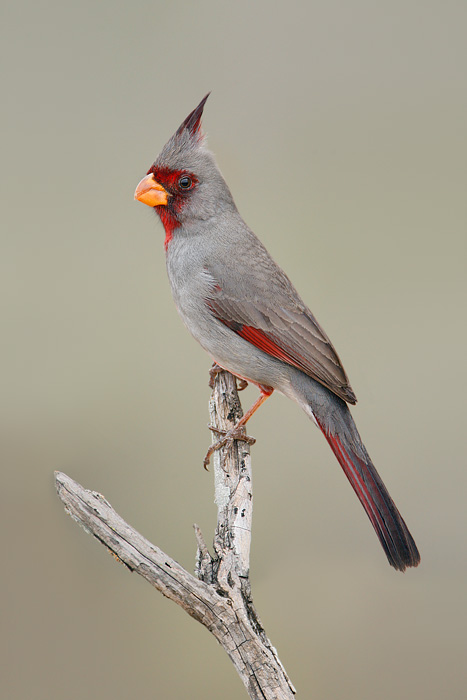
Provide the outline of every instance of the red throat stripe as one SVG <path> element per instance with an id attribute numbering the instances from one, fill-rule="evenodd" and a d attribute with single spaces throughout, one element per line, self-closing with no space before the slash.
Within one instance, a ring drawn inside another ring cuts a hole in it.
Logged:
<path id="1" fill-rule="evenodd" d="M 156 208 L 159 215 L 165 230 L 164 248 L 167 253 L 168 246 L 173 237 L 174 230 L 180 226 L 180 224 L 175 217 L 172 212 L 170 212 L 166 206 L 164 207 L 161 206 Z"/>

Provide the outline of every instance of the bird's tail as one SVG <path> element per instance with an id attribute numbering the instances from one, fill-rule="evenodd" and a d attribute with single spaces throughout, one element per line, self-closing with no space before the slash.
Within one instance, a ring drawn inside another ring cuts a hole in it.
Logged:
<path id="1" fill-rule="evenodd" d="M 339 420 L 333 422 L 335 411 L 324 420 L 314 414 L 316 420 L 366 512 L 372 524 L 389 561 L 395 569 L 403 571 L 408 567 L 416 567 L 420 561 L 420 556 L 415 543 L 405 523 L 374 466 L 362 442 L 350 412 L 345 403 L 338 399 L 340 404 Z M 337 403 L 333 401 L 335 410 Z"/>
<path id="2" fill-rule="evenodd" d="M 322 431 L 369 518 L 391 565 L 398 570 L 403 571 L 408 567 L 416 567 L 420 561 L 420 556 L 416 545 L 405 523 L 374 466 L 361 439 L 347 404 L 341 399 L 325 387 L 301 372 L 291 371 L 289 375 L 289 383 L 285 388 L 284 392 L 299 403 L 305 411 L 317 424 Z"/>

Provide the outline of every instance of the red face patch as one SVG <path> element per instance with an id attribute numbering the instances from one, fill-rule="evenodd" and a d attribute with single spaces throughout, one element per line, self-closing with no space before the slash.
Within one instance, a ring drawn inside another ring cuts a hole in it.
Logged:
<path id="1" fill-rule="evenodd" d="M 160 217 L 164 227 L 166 234 L 164 245 L 166 251 L 169 244 L 173 237 L 174 230 L 180 226 L 178 215 L 182 210 L 187 198 L 195 187 L 198 181 L 195 175 L 185 170 L 171 170 L 153 165 L 149 170 L 147 174 L 153 174 L 157 182 L 164 187 L 170 196 L 166 206 L 157 206 L 156 210 Z"/>

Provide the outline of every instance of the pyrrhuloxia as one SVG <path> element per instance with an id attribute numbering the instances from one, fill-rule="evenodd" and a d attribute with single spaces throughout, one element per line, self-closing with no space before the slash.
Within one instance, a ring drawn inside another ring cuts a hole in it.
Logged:
<path id="1" fill-rule="evenodd" d="M 167 270 L 176 306 L 185 324 L 193 336 L 221 367 L 259 387 L 260 397 L 241 423 L 246 421 L 263 401 L 275 390 L 294 400 L 321 429 L 370 519 L 391 565 L 399 570 L 418 565 L 420 558 L 415 542 L 376 470 L 364 446 L 347 405 L 356 403 L 356 398 L 340 360 L 330 341 L 285 274 L 272 259 L 263 245 L 241 218 L 230 191 L 205 143 L 201 127 L 201 118 L 207 95 L 173 135 L 136 189 L 135 198 L 156 209 L 164 226 Z"/>

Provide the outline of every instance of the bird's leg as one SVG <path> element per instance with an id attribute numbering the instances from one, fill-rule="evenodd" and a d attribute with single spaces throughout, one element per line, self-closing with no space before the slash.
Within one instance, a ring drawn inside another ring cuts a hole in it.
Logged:
<path id="1" fill-rule="evenodd" d="M 256 411 L 273 392 L 273 388 L 260 385 L 260 395 L 253 405 L 234 426 L 230 431 L 223 431 L 218 429 L 213 426 L 209 426 L 210 430 L 217 433 L 223 437 L 211 445 L 206 454 L 204 461 L 204 466 L 207 470 L 211 455 L 220 448 L 226 446 L 230 447 L 235 439 L 248 443 L 250 446 L 256 442 L 255 438 L 246 435 L 244 431 L 244 426 Z"/>

